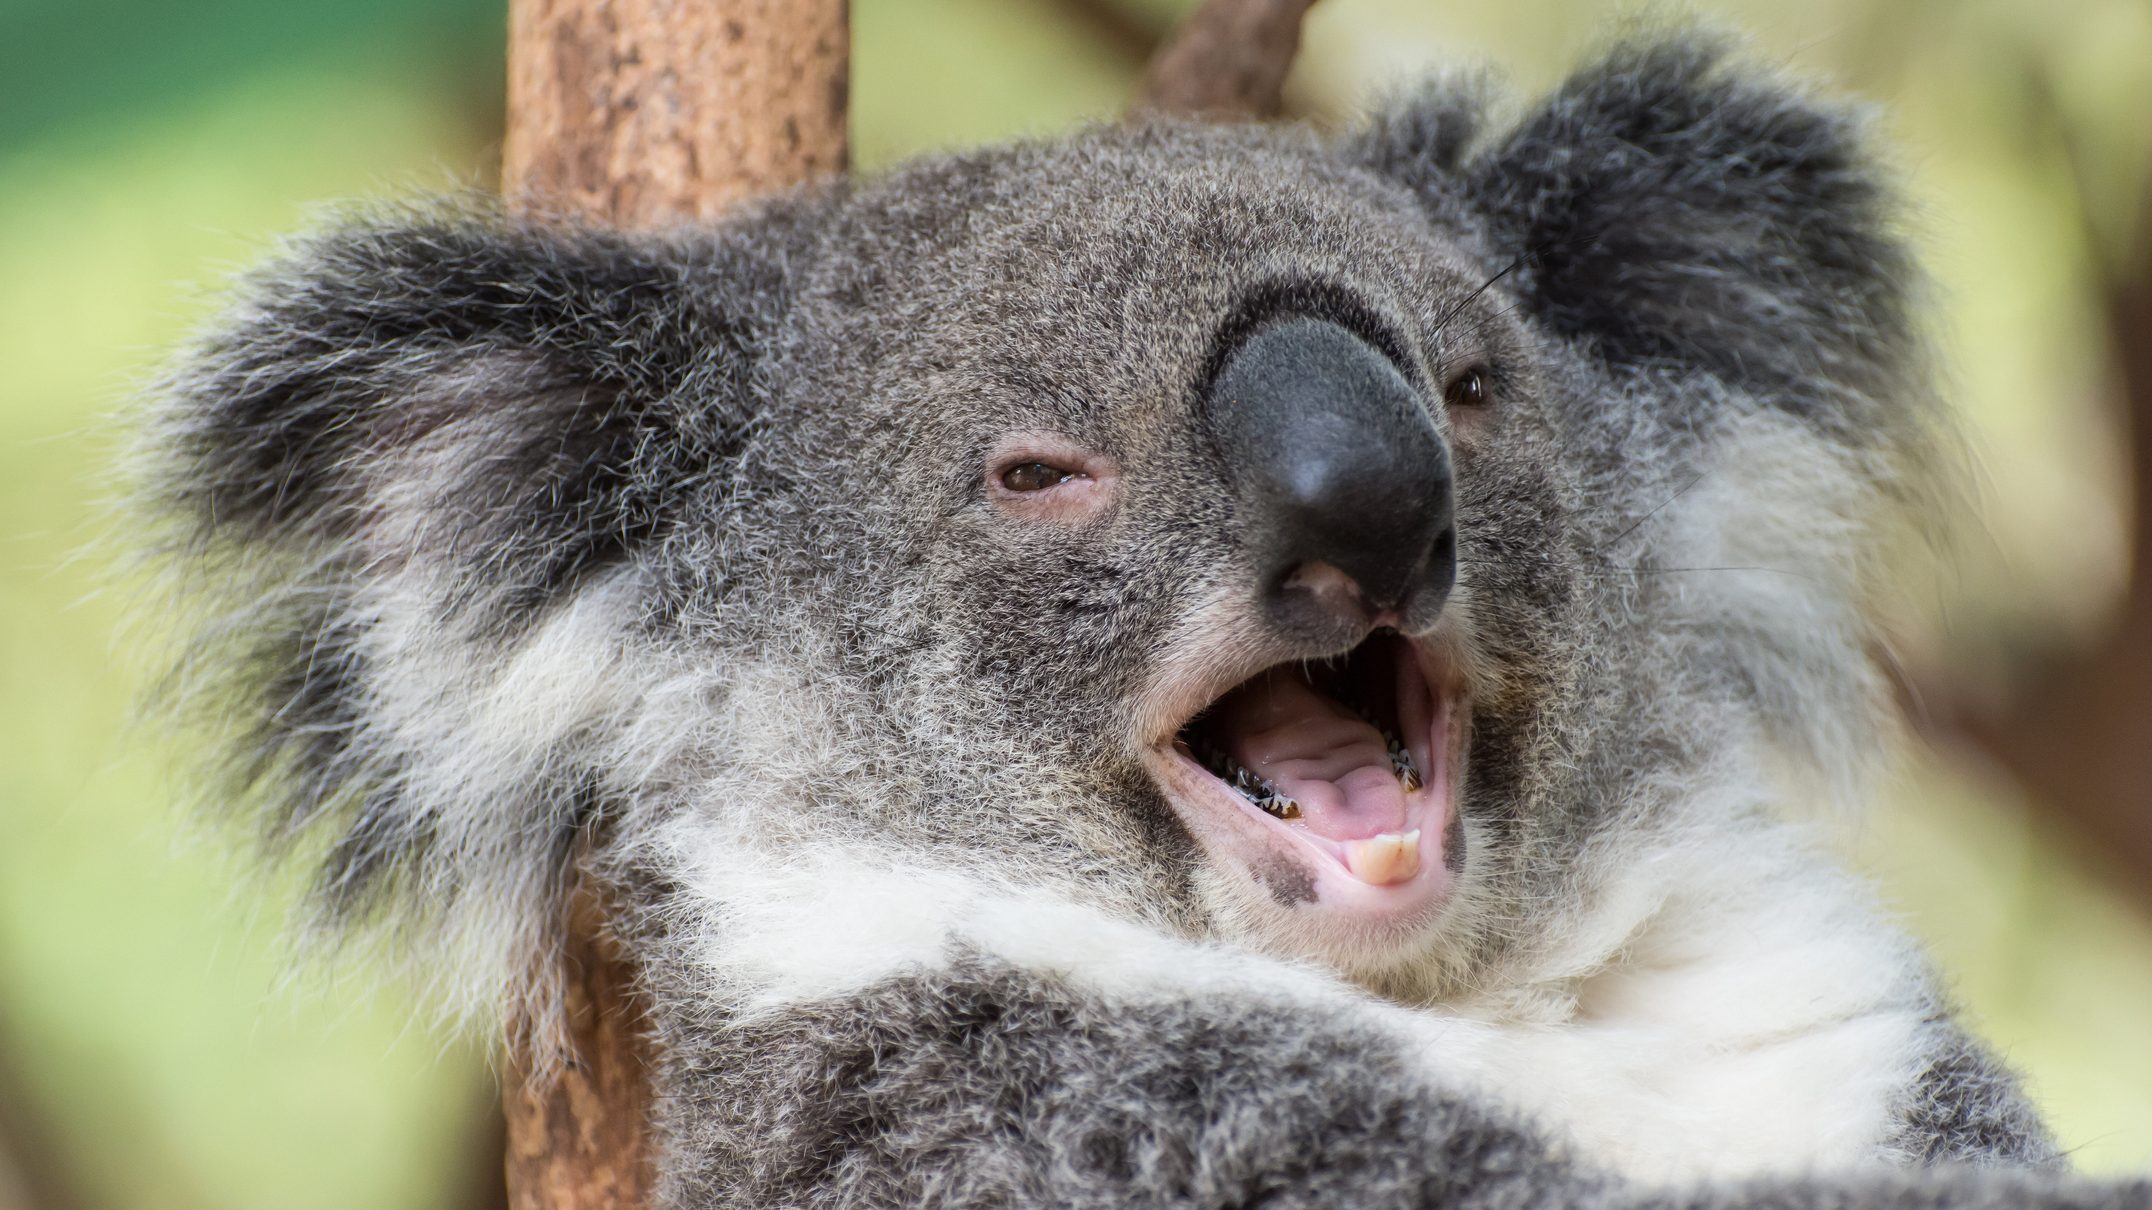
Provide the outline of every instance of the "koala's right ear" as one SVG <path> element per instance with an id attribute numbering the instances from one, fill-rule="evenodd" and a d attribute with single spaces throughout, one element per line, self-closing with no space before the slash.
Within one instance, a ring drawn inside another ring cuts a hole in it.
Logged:
<path id="1" fill-rule="evenodd" d="M 648 552 L 676 531 L 700 486 L 728 480 L 768 399 L 767 351 L 789 307 L 788 269 L 809 237 L 798 213 L 769 210 L 730 226 L 672 237 L 621 236 L 467 215 L 345 227 L 306 241 L 247 283 L 239 306 L 195 348 L 167 386 L 146 456 L 151 509 L 175 521 L 182 586 L 213 609 L 172 689 L 217 738 L 228 798 L 259 807 L 271 855 L 306 853 L 322 921 L 337 925 L 376 915 L 441 927 L 461 955 L 426 969 L 452 973 L 465 1005 L 521 995 L 542 1015 L 551 993 L 521 984 L 558 930 L 565 877 L 602 830 L 634 826 L 615 807 L 634 798 L 608 748 L 640 714 L 645 682 L 637 625 L 660 611 Z"/>
<path id="2" fill-rule="evenodd" d="M 174 385 L 160 438 L 164 496 L 215 542 L 336 548 L 375 567 L 422 564 L 443 587 L 517 613 L 546 604 L 662 526 L 675 482 L 724 463 L 752 418 L 760 345 L 784 307 L 784 281 L 767 249 L 743 239 L 656 240 L 464 216 L 349 227 L 310 239 L 247 284 L 241 307 L 195 351 Z"/>

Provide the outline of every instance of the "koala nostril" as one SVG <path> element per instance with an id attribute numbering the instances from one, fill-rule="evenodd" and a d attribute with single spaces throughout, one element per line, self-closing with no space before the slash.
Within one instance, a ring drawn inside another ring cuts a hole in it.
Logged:
<path id="1" fill-rule="evenodd" d="M 1451 470 L 1447 449 L 1420 394 L 1392 361 L 1360 336 L 1330 321 L 1301 317 L 1272 322 L 1248 337 L 1228 356 L 1207 394 L 1205 418 L 1226 460 L 1237 500 L 1243 539 L 1264 571 L 1273 613 L 1292 630 L 1329 629 L 1342 621 L 1409 614 L 1431 621 L 1455 576 Z"/>

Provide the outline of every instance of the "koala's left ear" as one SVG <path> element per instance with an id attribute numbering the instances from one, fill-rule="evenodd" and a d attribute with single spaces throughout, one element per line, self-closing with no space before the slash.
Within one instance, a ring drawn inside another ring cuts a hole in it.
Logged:
<path id="1" fill-rule="evenodd" d="M 1475 108 L 1452 97 L 1431 97 L 1377 123 L 1361 153 L 1386 173 L 1415 187 L 1437 211 L 1454 208 L 1487 237 L 1490 273 L 1510 268 L 1504 282 L 1546 326 L 1588 342 L 1617 365 L 1673 361 L 1706 370 L 1798 411 L 1831 406 L 1843 388 L 1878 397 L 1906 358 L 1909 261 L 1893 230 L 1891 193 L 1866 152 L 1858 113 L 1816 101 L 1793 87 L 1729 63 L 1724 47 L 1700 38 L 1624 46 L 1571 78 L 1504 134 L 1474 142 Z"/>

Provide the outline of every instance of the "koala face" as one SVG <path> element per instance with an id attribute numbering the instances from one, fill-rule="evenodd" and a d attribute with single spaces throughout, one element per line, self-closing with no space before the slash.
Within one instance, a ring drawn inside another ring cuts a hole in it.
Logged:
<path id="1" fill-rule="evenodd" d="M 919 764 L 972 770 L 961 827 L 938 843 L 1005 844 L 975 816 L 1028 815 L 1030 804 L 988 786 L 1054 787 L 1016 833 L 1056 838 L 1110 866 L 1137 867 L 1206 927 L 1285 951 L 1364 966 L 1421 957 L 1443 933 L 1469 885 L 1501 877 L 1497 841 L 1469 821 L 1475 762 L 1517 759 L 1503 744 L 1473 745 L 1479 712 L 1507 711 L 1504 734 L 1528 734 L 1556 701 L 1511 687 L 1552 682 L 1566 592 L 1544 574 L 1480 576 L 1478 568 L 1509 550 L 1560 566 L 1571 541 L 1558 474 L 1538 418 L 1546 355 L 1462 232 L 1439 230 L 1408 192 L 1305 141 L 1166 127 L 924 168 L 861 192 L 800 305 L 816 360 L 785 374 L 799 413 L 785 427 L 826 433 L 816 482 L 883 498 L 849 537 L 844 563 L 923 568 L 929 586 L 887 618 L 871 598 L 857 603 L 878 634 L 912 635 L 910 692 L 878 712 L 946 720 L 950 700 L 977 703 L 951 749 Z M 906 216 L 932 238 L 892 244 L 890 212 L 925 197 L 936 209 Z M 1472 620 L 1482 611 L 1504 618 L 1500 675 Z M 906 314 L 891 326 L 878 301 L 901 282 Z M 817 500 L 824 515 L 860 510 L 856 501 Z M 839 399 L 844 437 L 826 428 Z"/>
<path id="2" fill-rule="evenodd" d="M 1873 728 L 1865 598 L 1880 521 L 1912 494 L 1927 422 L 1911 377 L 1903 259 L 1843 115 L 1721 70 L 1711 48 L 1679 43 L 1623 53 L 1578 77 L 1510 131 L 1482 134 L 1473 102 L 1436 92 L 1340 142 L 1288 130 L 1141 124 L 955 157 L 775 202 L 717 229 L 641 239 L 455 215 L 362 224 L 322 238 L 272 269 L 178 379 L 159 436 L 164 507 L 190 520 L 189 547 L 240 600 L 216 635 L 242 642 L 220 710 L 242 721 L 238 779 L 270 800 L 278 836 L 338 820 L 321 883 L 333 910 L 356 915 L 394 887 L 469 928 L 506 954 L 542 944 L 563 873 L 578 863 L 663 885 L 715 851 L 750 873 L 831 848 L 1058 887 L 1176 930 L 1325 962 L 1383 989 L 1439 989 L 1544 933 L 1677 797 L 1666 789 L 1725 754 L 1766 744 L 1829 772 Z"/>

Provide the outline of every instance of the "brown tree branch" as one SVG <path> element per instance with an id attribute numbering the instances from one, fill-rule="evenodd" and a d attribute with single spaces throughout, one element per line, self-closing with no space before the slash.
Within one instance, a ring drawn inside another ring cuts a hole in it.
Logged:
<path id="1" fill-rule="evenodd" d="M 2141 903 L 2152 907 L 2152 181 L 2137 198 L 2135 231 L 2124 231 L 2120 240 L 2102 238 L 2088 159 L 2045 74 L 2035 67 L 2026 74 L 2027 112 L 2040 122 L 2039 138 L 2062 152 L 2077 190 L 2083 243 L 2102 302 L 2115 373 L 2119 433 L 2127 447 L 2132 496 L 2130 567 L 2122 599 L 2103 632 L 2079 649 L 2048 655 L 2040 665 L 2013 670 L 2014 692 L 2002 703 L 1985 703 L 1939 676 L 1920 695 L 1932 705 L 1929 722 L 1953 728 L 1995 759 L 2036 801 L 2075 832 Z"/>
<path id="2" fill-rule="evenodd" d="M 842 170 L 847 162 L 848 44 L 846 0 L 510 0 L 507 128 L 503 152 L 502 193 L 520 210 L 549 217 L 644 229 L 710 220 L 738 201 Z M 528 1022 L 513 1025 L 503 1077 L 507 1191 L 515 1210 L 626 1210 L 647 1205 L 652 1192 L 651 1069 L 655 1055 L 635 968 L 608 928 L 607 891 L 586 877 L 562 891 L 567 922 L 558 975 L 566 999 L 566 1038 L 533 1040 Z M 566 1052 L 557 1075 L 546 1047 L 558 1041 Z"/>
<path id="3" fill-rule="evenodd" d="M 73 1210 L 88 1204 L 68 1165 L 69 1153 L 64 1149 L 14 1060 L 16 1033 L 0 1029 L 0 1207 L 18 1206 L 40 1210 Z"/>
<path id="4" fill-rule="evenodd" d="M 1274 118 L 1284 111 L 1283 86 L 1299 46 L 1302 19 L 1315 0 L 1205 0 L 1149 62 L 1137 109 L 1216 118 Z"/>
<path id="5" fill-rule="evenodd" d="M 1089 37 L 1127 64 L 1139 68 L 1147 63 L 1165 41 L 1170 29 L 1168 24 L 1157 23 L 1113 0 L 1055 0 L 1059 8 L 1073 23 L 1083 27 Z"/>
<path id="6" fill-rule="evenodd" d="M 506 1121 L 505 1177 L 509 1204 L 517 1210 L 593 1210 L 600 1207 L 640 1207 L 648 1204 L 653 1178 L 649 1131 L 652 1096 L 650 1068 L 655 1056 L 634 968 L 608 929 L 605 893 L 586 880 L 572 892 L 560 980 L 564 996 L 566 1039 L 511 1041 L 501 1087 Z M 531 1053 L 539 1045 L 564 1045 L 566 1066 L 556 1074 L 545 1069 L 546 1055 Z"/>
<path id="7" fill-rule="evenodd" d="M 2000 710 L 1963 712 L 1957 721 L 1967 735 L 1996 758 L 2035 798 L 2078 833 L 2112 867 L 2141 902 L 2152 907 L 2152 255 L 2141 255 L 2109 277 L 2105 305 L 2133 484 L 2131 567 L 2122 601 L 2103 632 L 2090 645 L 2020 674 L 2024 685 Z"/>

